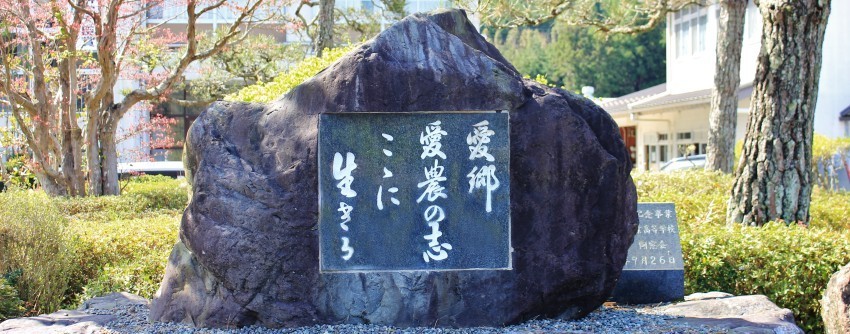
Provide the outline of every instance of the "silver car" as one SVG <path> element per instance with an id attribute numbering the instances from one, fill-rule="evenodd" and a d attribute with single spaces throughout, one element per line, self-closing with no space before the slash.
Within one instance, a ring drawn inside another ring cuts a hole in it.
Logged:
<path id="1" fill-rule="evenodd" d="M 668 172 L 675 171 L 679 170 L 700 169 L 704 168 L 706 161 L 706 155 L 700 154 L 677 158 L 669 161 L 660 167 L 660 172 Z"/>

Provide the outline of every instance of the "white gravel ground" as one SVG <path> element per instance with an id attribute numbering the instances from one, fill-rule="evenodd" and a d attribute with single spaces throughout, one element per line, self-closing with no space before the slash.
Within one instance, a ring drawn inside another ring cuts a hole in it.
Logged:
<path id="1" fill-rule="evenodd" d="M 323 325 L 308 327 L 277 329 L 271 329 L 255 326 L 229 330 L 211 329 L 197 329 L 185 324 L 153 322 L 147 321 L 149 313 L 147 307 L 134 305 L 132 306 L 121 306 L 111 309 L 86 311 L 91 313 L 116 315 L 119 319 L 106 325 L 107 333 L 200 333 L 208 334 L 231 333 L 299 333 L 391 333 L 395 334 L 410 333 L 436 334 L 441 333 L 469 334 L 510 333 L 726 333 L 723 329 L 704 327 L 693 327 L 664 321 L 675 317 L 656 314 L 649 308 L 633 307 L 613 307 L 603 306 L 583 319 L 570 321 L 564 320 L 531 320 L 521 324 L 502 328 L 482 327 L 455 329 L 418 327 L 418 328 L 400 328 L 372 325 Z"/>

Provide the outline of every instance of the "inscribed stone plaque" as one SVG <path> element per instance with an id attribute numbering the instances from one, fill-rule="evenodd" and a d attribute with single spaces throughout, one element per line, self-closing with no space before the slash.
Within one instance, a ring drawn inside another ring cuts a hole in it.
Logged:
<path id="1" fill-rule="evenodd" d="M 326 272 L 499 269 L 511 269 L 510 242 L 509 113 L 485 112 L 441 112 L 437 113 L 329 113 L 320 115 L 318 160 L 320 193 L 319 200 L 320 270 Z"/>
<path id="2" fill-rule="evenodd" d="M 639 229 L 629 250 L 627 260 L 612 299 L 622 303 L 646 303 L 665 302 L 680 299 L 684 296 L 684 272 L 682 252 L 674 203 L 638 203 Z"/>

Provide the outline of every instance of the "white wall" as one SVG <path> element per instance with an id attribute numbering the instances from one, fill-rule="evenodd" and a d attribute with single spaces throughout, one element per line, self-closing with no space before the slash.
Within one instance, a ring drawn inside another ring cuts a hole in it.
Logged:
<path id="1" fill-rule="evenodd" d="M 830 14 L 824 39 L 822 65 L 816 109 L 814 127 L 815 132 L 831 137 L 850 136 L 844 129 L 844 122 L 839 121 L 839 113 L 850 105 L 850 19 L 850 1 L 846 0 L 832 1 Z"/>
<path id="2" fill-rule="evenodd" d="M 714 73 L 716 64 L 716 58 L 719 6 L 714 4 L 706 8 L 708 21 L 705 35 L 706 47 L 704 51 L 688 56 L 676 57 L 677 41 L 674 31 L 675 23 L 673 14 L 668 15 L 666 56 L 667 60 L 667 82 L 668 92 L 677 93 L 713 88 Z M 757 7 L 756 9 L 751 0 L 747 9 L 744 38 L 742 48 L 740 76 L 742 84 L 752 83 L 755 76 L 757 59 L 760 48 L 761 22 Z"/>
<path id="3" fill-rule="evenodd" d="M 117 143 L 118 159 L 119 162 L 147 161 L 148 156 L 146 154 L 149 147 L 147 134 L 139 134 L 121 141 Z M 143 109 L 140 102 L 124 115 L 119 122 L 117 133 L 119 138 L 124 134 L 141 124 L 148 121 L 150 116 L 148 111 Z M 136 81 L 125 79 L 119 79 L 113 90 L 117 101 L 123 100 L 124 96 L 123 92 L 128 90 L 137 88 Z"/>
<path id="4" fill-rule="evenodd" d="M 716 13 L 718 5 L 711 5 L 704 9 L 707 13 L 707 25 L 705 35 L 705 50 L 692 55 L 677 56 L 676 52 L 678 47 L 675 31 L 676 21 L 673 14 L 669 14 L 667 18 L 666 48 L 667 90 L 671 93 L 677 93 L 704 89 L 713 85 L 713 73 L 714 69 L 717 27 Z"/>

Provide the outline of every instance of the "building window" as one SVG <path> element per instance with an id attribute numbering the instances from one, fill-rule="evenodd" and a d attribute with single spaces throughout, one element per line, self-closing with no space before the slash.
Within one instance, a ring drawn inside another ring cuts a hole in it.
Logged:
<path id="1" fill-rule="evenodd" d="M 654 163 L 658 162 L 657 157 L 657 146 L 653 145 L 647 145 L 645 149 L 647 160 L 650 164 L 654 164 Z"/>
<path id="2" fill-rule="evenodd" d="M 650 170 L 655 168 L 668 161 L 669 160 L 668 149 L 668 145 L 645 145 L 645 160 L 644 164 L 645 170 Z"/>
<path id="3" fill-rule="evenodd" d="M 674 31 L 676 46 L 676 57 L 678 58 L 704 52 L 706 47 L 707 12 L 707 8 L 695 5 L 691 5 L 686 7 L 678 12 L 674 13 Z"/>
<path id="4" fill-rule="evenodd" d="M 152 113 L 152 117 L 159 115 L 172 120 L 169 131 L 156 136 L 168 136 L 173 140 L 164 140 L 164 138 L 151 138 L 153 146 L 151 152 L 152 157 L 157 161 L 180 161 L 182 157 L 183 149 L 187 134 L 190 126 L 198 116 L 206 107 L 198 106 L 190 107 L 182 106 L 172 102 L 165 102 L 158 105 Z M 193 97 L 185 90 L 180 90 L 172 93 L 172 98 L 183 100 L 193 100 Z"/>
<path id="5" fill-rule="evenodd" d="M 659 133 L 658 136 L 658 141 L 664 141 L 668 140 L 668 134 L 664 133 Z"/>
<path id="6" fill-rule="evenodd" d="M 680 132 L 678 133 L 677 134 L 677 140 L 690 140 L 692 137 L 692 133 L 690 132 Z"/>

